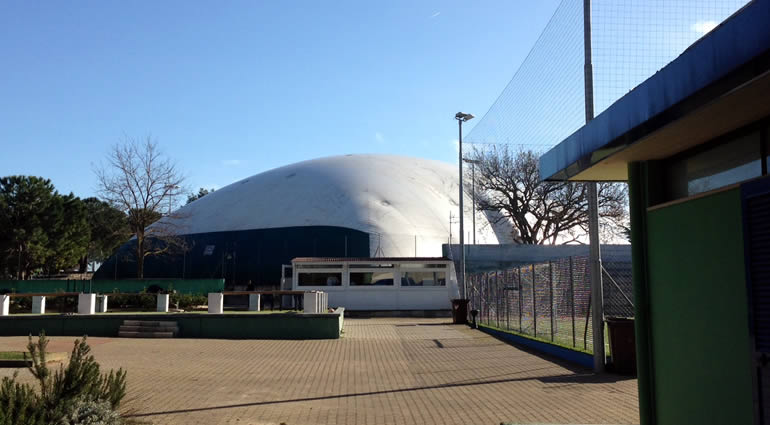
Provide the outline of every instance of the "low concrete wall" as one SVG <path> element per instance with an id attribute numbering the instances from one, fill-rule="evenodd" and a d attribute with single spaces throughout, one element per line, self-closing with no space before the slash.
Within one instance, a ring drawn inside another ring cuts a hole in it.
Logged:
<path id="1" fill-rule="evenodd" d="M 84 336 L 116 337 L 120 326 L 124 320 L 167 321 L 177 321 L 180 331 L 178 337 L 183 338 L 238 339 L 336 339 L 340 337 L 343 315 L 343 311 L 339 310 L 332 313 L 311 314 L 291 313 L 265 314 L 246 314 L 230 313 L 213 315 L 203 314 L 98 314 L 85 316 L 75 315 L 10 316 L 0 317 L 0 336 L 19 336 L 36 335 L 43 331 L 49 336 Z"/>
<path id="2" fill-rule="evenodd" d="M 548 343 L 492 328 L 479 324 L 478 329 L 495 337 L 515 345 L 521 345 L 535 350 L 587 368 L 593 369 L 593 356 L 589 354 Z"/>

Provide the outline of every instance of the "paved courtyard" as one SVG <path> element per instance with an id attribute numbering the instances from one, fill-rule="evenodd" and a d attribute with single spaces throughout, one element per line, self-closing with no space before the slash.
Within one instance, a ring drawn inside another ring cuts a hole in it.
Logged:
<path id="1" fill-rule="evenodd" d="M 639 423 L 636 380 L 609 375 L 595 377 L 587 371 L 552 362 L 504 343 L 481 332 L 462 326 L 448 324 L 446 319 L 346 319 L 343 339 L 317 341 L 213 340 L 174 339 L 165 340 L 89 338 L 94 354 L 104 368 L 127 368 L 129 390 L 125 407 L 141 420 L 157 424 L 374 424 L 497 424 L 504 422 L 527 424 L 634 424 Z M 0 337 L 0 350 L 24 350 L 26 338 Z M 71 351 L 73 338 L 57 337 L 49 345 L 50 351 Z M 0 368 L 0 376 L 9 376 L 14 370 Z M 31 379 L 25 370 L 20 376 Z"/>

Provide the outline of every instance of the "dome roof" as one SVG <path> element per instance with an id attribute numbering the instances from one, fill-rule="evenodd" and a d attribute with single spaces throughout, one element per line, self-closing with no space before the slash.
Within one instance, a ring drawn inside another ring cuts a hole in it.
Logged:
<path id="1" fill-rule="evenodd" d="M 252 176 L 217 190 L 181 208 L 176 214 L 174 226 L 182 234 L 189 234 L 300 226 L 339 226 L 370 233 L 372 255 L 399 256 L 441 256 L 441 243 L 448 243 L 450 230 L 449 215 L 454 212 L 455 222 L 452 226 L 453 243 L 457 243 L 458 226 L 456 222 L 458 183 L 456 167 L 442 162 L 401 156 L 365 154 L 327 157 L 287 165 Z M 511 227 L 507 221 L 493 226 L 486 214 L 476 214 L 477 243 L 511 243 Z M 465 232 L 471 234 L 472 209 L 470 196 L 465 196 Z"/>

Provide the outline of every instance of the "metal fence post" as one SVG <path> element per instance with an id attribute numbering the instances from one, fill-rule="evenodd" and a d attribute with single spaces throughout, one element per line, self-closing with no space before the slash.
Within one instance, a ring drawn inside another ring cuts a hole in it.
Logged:
<path id="1" fill-rule="evenodd" d="M 508 295 L 511 291 L 510 292 L 510 287 L 512 287 L 508 281 L 508 276 L 507 272 L 505 272 L 504 283 L 504 285 L 507 281 L 509 289 L 505 291 L 506 316 L 506 329 L 510 330 L 510 302 L 508 299 Z"/>
<path id="2" fill-rule="evenodd" d="M 569 276 L 570 286 L 571 308 L 572 330 L 573 347 L 576 347 L 576 340 L 575 307 L 574 286 L 573 263 L 573 257 L 569 257 Z"/>
<path id="3" fill-rule="evenodd" d="M 491 287 L 490 289 L 491 283 L 491 279 L 488 271 L 486 274 L 486 283 L 487 305 L 487 324 L 491 326 L 491 316 L 490 307 Z"/>
<path id="4" fill-rule="evenodd" d="M 532 309 L 533 313 L 533 335 L 537 338 L 537 321 L 536 294 L 535 285 L 536 287 L 535 269 L 535 265 L 531 263 L 532 281 L 532 297 L 533 305 Z"/>
<path id="5" fill-rule="evenodd" d="M 521 278 L 521 266 L 517 267 L 518 277 L 518 296 L 519 328 L 519 332 L 523 334 L 522 315 L 522 290 L 523 290 Z"/>
<path id="6" fill-rule="evenodd" d="M 499 271 L 495 271 L 495 290 L 496 320 L 496 327 L 500 328 L 500 278 Z"/>
<path id="7" fill-rule="evenodd" d="M 549 273 L 550 295 L 550 307 L 551 329 L 551 337 L 552 343 L 554 340 L 554 331 L 555 327 L 554 314 L 554 301 L 553 270 L 552 263 L 553 262 L 549 261 Z"/>

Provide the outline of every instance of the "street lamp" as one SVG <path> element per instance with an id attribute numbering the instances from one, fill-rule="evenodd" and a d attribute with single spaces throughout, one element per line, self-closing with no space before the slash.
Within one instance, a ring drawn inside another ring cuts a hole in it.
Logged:
<path id="1" fill-rule="evenodd" d="M 476 213 L 475 184 L 475 165 L 481 164 L 481 161 L 467 158 L 463 158 L 463 161 L 471 164 L 472 170 L 472 185 L 473 217 L 472 215 L 473 221 L 473 243 L 475 246 L 476 242 L 475 217 Z"/>
<path id="2" fill-rule="evenodd" d="M 461 269 L 459 275 L 461 280 L 460 284 L 463 289 L 462 298 L 466 300 L 467 296 L 465 278 L 465 260 L 464 237 L 464 218 L 463 199 L 464 195 L 463 188 L 463 180 L 462 171 L 463 167 L 462 144 L 462 123 L 470 120 L 474 118 L 474 115 L 462 112 L 458 112 L 455 116 L 455 118 L 458 122 L 459 129 L 458 147 L 459 185 L 459 206 L 460 212 L 459 216 L 460 234 L 460 267 Z"/>

